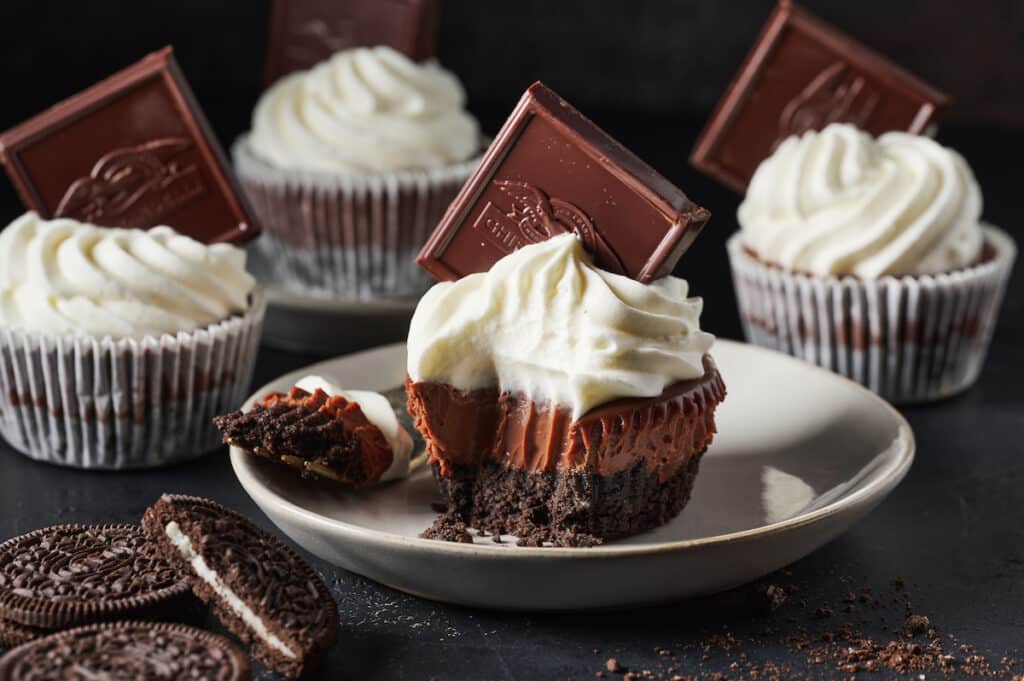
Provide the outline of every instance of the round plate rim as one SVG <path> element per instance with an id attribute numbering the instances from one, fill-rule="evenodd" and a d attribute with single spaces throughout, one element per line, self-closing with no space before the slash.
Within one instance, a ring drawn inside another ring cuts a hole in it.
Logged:
<path id="1" fill-rule="evenodd" d="M 903 438 L 901 449 L 886 466 L 872 472 L 870 481 L 854 491 L 810 512 L 755 528 L 706 537 L 648 544 L 603 545 L 592 547 L 507 547 L 447 542 L 408 536 L 368 528 L 324 516 L 301 506 L 273 492 L 260 483 L 249 469 L 250 456 L 237 447 L 230 447 L 230 459 L 233 470 L 243 488 L 259 506 L 269 502 L 282 513 L 326 528 L 343 536 L 392 548 L 447 553 L 459 556 L 489 559 L 504 559 L 509 557 L 575 560 L 591 557 L 616 558 L 646 556 L 705 548 L 762 539 L 820 522 L 837 514 L 855 509 L 874 500 L 881 500 L 903 480 L 912 465 L 916 451 L 916 439 L 909 423 L 893 406 L 860 384 L 840 375 L 780 352 L 751 344 L 716 338 L 716 345 L 736 346 L 740 350 L 767 354 L 776 359 L 799 364 L 802 369 L 807 369 L 854 388 L 894 419 Z M 405 343 L 394 343 L 328 359 L 282 375 L 263 386 L 245 400 L 245 405 L 263 394 L 274 384 L 293 375 L 297 377 L 315 371 L 318 366 L 344 359 L 355 359 L 362 355 L 388 353 L 404 347 Z"/>

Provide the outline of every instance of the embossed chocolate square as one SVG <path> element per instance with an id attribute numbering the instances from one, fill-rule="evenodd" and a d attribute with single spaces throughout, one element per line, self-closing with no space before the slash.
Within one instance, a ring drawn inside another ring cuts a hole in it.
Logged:
<path id="1" fill-rule="evenodd" d="M 920 134 L 949 106 L 948 97 L 874 51 L 787 0 L 780 0 L 759 38 L 701 134 L 690 156 L 692 165 L 742 193 L 760 162 L 785 138 L 837 122 L 850 123 L 874 135 L 897 129 Z"/>
<path id="2" fill-rule="evenodd" d="M 488 269 L 500 258 L 525 245 L 568 232 L 576 232 L 601 268 L 646 282 L 668 274 L 705 225 L 711 214 L 688 199 L 685 194 L 539 81 L 529 88 L 482 158 L 481 164 L 459 192 L 416 260 L 439 280 L 451 280 Z"/>
<path id="3" fill-rule="evenodd" d="M 46 218 L 67 217 L 104 226 L 142 228 L 164 224 L 206 243 L 225 241 L 244 242 L 260 232 L 235 181 L 229 173 L 226 159 L 168 47 L 0 135 L 0 158 L 26 206 Z"/>
<path id="4" fill-rule="evenodd" d="M 440 0 L 273 0 L 265 77 L 267 85 L 294 71 L 308 69 L 339 51 L 353 47 L 387 45 L 418 61 L 434 57 L 440 12 Z"/>

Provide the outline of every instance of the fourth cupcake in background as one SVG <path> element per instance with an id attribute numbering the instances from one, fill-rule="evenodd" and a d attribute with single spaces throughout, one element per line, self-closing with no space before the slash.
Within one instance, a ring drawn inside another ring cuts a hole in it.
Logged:
<path id="1" fill-rule="evenodd" d="M 344 50 L 309 70 L 289 74 L 270 87 L 256 106 L 251 131 L 235 142 L 234 161 L 242 184 L 261 219 L 266 234 L 256 245 L 268 256 L 275 284 L 295 291 L 330 294 L 359 299 L 416 297 L 428 287 L 431 279 L 415 265 L 414 257 L 475 165 L 481 145 L 478 123 L 465 110 L 465 94 L 457 78 L 432 60 L 417 63 L 388 46 Z"/>
<path id="2" fill-rule="evenodd" d="M 876 139 L 849 125 L 834 124 L 821 131 L 787 139 L 756 171 L 738 214 L 741 230 L 728 244 L 741 314 L 748 338 L 847 375 L 896 402 L 928 401 L 959 392 L 974 383 L 982 366 L 1017 248 L 1007 233 L 981 222 L 982 195 L 970 168 L 959 154 L 925 137 L 894 131 Z"/>
<path id="3" fill-rule="evenodd" d="M 1004 232 L 981 222 L 982 194 L 966 160 L 924 135 L 948 103 L 946 95 L 787 0 L 781 0 L 757 43 L 699 138 L 690 161 L 702 170 L 746 194 L 737 214 L 741 229 L 727 244 L 745 336 L 752 342 L 791 354 L 849 377 L 895 403 L 929 401 L 961 392 L 975 381 L 981 369 L 1016 252 L 1012 239 Z"/>

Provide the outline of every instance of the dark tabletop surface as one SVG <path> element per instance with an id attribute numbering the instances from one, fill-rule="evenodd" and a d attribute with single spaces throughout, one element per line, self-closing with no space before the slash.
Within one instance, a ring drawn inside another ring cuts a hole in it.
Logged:
<path id="1" fill-rule="evenodd" d="M 978 384 L 963 395 L 936 404 L 902 409 L 917 435 L 918 456 L 906 480 L 877 510 L 840 538 L 768 580 L 797 590 L 774 615 L 753 615 L 747 588 L 699 600 L 628 611 L 550 615 L 495 612 L 443 605 L 408 596 L 310 558 L 337 598 L 341 623 L 339 641 L 317 679 L 593 679 L 611 656 L 633 671 L 649 669 L 662 679 L 676 673 L 750 678 L 744 664 L 773 661 L 802 670 L 809 656 L 784 640 L 853 618 L 884 642 L 905 617 L 904 604 L 892 605 L 893 579 L 903 578 L 915 613 L 926 614 L 943 635 L 971 644 L 997 667 L 1001 658 L 1024 648 L 1024 526 L 1022 510 L 1024 479 L 1024 398 L 1019 387 L 1023 378 L 1024 314 L 1019 269 L 1011 284 L 989 359 Z M 236 481 L 223 451 L 186 465 L 145 472 L 90 473 L 36 464 L 0 443 L 0 539 L 54 523 L 135 521 L 164 490 L 208 496 L 270 525 Z M 685 166 L 682 146 L 665 147 L 664 139 L 687 140 L 695 127 L 664 119 L 637 124 L 594 116 L 716 214 L 709 229 L 681 264 L 680 271 L 706 300 L 704 327 L 725 337 L 740 337 L 723 244 L 735 227 L 734 214 L 737 198 Z M 941 140 L 960 149 L 974 165 L 986 197 L 985 218 L 1020 234 L 1017 201 L 1021 176 L 1007 160 L 1023 147 L 1024 135 L 995 130 L 943 130 Z M 263 348 L 260 354 L 254 386 L 319 359 Z M 844 595 L 869 588 L 882 599 L 883 608 L 853 607 L 841 612 Z M 837 674 L 834 665 L 811 666 L 812 674 L 827 679 Z M 840 603 L 829 619 L 813 612 L 825 603 Z M 699 647 L 715 634 L 717 644 Z"/>

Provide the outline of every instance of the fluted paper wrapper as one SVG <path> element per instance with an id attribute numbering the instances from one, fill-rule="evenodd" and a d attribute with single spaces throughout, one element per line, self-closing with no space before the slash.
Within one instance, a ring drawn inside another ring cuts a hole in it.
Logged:
<path id="1" fill-rule="evenodd" d="M 237 175 L 264 229 L 254 246 L 270 266 L 273 284 L 293 291 L 342 296 L 352 299 L 417 298 L 435 281 L 414 262 L 417 254 L 480 159 L 437 169 L 362 176 L 346 176 L 275 168 L 253 154 L 244 136 L 233 145 L 233 154 Z"/>
<path id="2" fill-rule="evenodd" d="M 977 266 L 938 275 L 886 277 L 870 282 L 851 277 L 818 277 L 784 271 L 765 264 L 744 249 L 740 233 L 729 239 L 728 250 L 745 334 L 750 342 L 792 355 L 855 380 L 893 403 L 908 403 L 932 401 L 956 394 L 975 382 L 983 365 L 1016 253 L 1016 245 L 1005 232 L 985 226 L 986 243 L 991 255 Z"/>
<path id="3" fill-rule="evenodd" d="M 66 466 L 93 469 L 127 469 L 153 467 L 191 459 L 218 447 L 222 441 L 212 422 L 213 416 L 237 409 L 247 395 L 254 368 L 265 309 L 263 293 L 255 291 L 249 311 L 200 330 L 137 340 L 48 335 L 0 328 L 0 432 L 11 445 L 33 459 Z"/>

